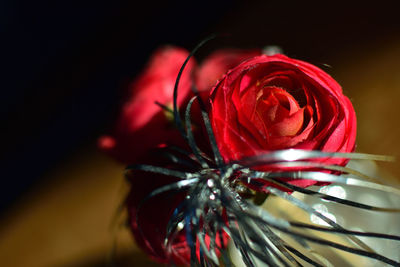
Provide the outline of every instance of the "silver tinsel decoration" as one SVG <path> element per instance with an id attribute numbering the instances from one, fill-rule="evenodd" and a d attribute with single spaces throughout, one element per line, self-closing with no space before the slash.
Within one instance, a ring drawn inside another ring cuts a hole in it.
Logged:
<path id="1" fill-rule="evenodd" d="M 179 181 L 159 188 L 151 193 L 143 202 L 164 192 L 186 192 L 186 197 L 169 221 L 165 243 L 168 252 L 178 233 L 184 231 L 188 244 L 191 249 L 191 266 L 198 266 L 274 266 L 351 266 L 348 260 L 359 266 L 400 266 L 399 251 L 400 236 L 391 233 L 384 228 L 380 227 L 381 232 L 374 231 L 383 224 L 389 226 L 400 225 L 398 204 L 400 200 L 400 190 L 384 184 L 380 181 L 362 173 L 354 167 L 343 167 L 326 164 L 323 159 L 338 158 L 354 160 L 385 161 L 394 160 L 390 157 L 356 153 L 332 153 L 289 149 L 256 156 L 231 163 L 224 163 L 219 153 L 213 134 L 207 113 L 200 98 L 194 97 L 188 104 L 183 122 L 177 108 L 177 87 L 181 73 L 190 57 L 189 55 L 178 76 L 174 94 L 174 108 L 173 113 L 176 125 L 192 150 L 186 153 L 170 153 L 170 160 L 183 164 L 190 162 L 193 171 L 187 172 L 146 165 L 129 166 L 128 170 L 142 170 L 177 177 Z M 197 145 L 193 136 L 190 114 L 191 107 L 195 99 L 199 101 L 204 122 L 213 152 L 213 159 L 204 154 Z M 286 180 L 304 179 L 316 181 L 327 185 L 307 188 L 298 187 L 286 182 Z M 230 248 L 225 246 L 224 236 L 230 236 Z M 259 171 L 261 165 L 264 170 L 269 166 L 274 166 L 273 171 Z M 385 243 L 389 249 L 383 252 L 379 244 Z M 384 199 L 383 204 L 390 205 L 385 207 L 377 204 Z M 192 55 L 205 41 L 193 50 Z M 366 230 L 361 228 L 367 224 Z"/>

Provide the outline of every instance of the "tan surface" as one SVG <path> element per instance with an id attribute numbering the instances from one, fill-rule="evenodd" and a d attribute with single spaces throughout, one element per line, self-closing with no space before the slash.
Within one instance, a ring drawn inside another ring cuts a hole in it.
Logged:
<path id="1" fill-rule="evenodd" d="M 113 244 L 115 227 L 110 226 L 115 212 L 127 189 L 122 178 L 123 166 L 116 164 L 108 158 L 98 153 L 92 151 L 78 155 L 60 166 L 53 172 L 48 174 L 43 183 L 37 186 L 31 193 L 27 194 L 21 202 L 14 206 L 13 211 L 0 225 L 0 257 L 5 266 L 37 267 L 48 266 L 103 266 L 109 259 Z M 124 230 L 118 230 L 118 262 L 128 262 L 135 266 L 142 266 L 148 263 L 133 244 L 128 231 Z"/>
<path id="2" fill-rule="evenodd" d="M 346 95 L 350 97 L 356 111 L 357 117 L 357 145 L 356 150 L 360 152 L 395 156 L 398 160 L 394 163 L 380 163 L 381 170 L 395 177 L 400 178 L 400 167 L 399 163 L 400 157 L 400 107 L 398 101 L 400 97 L 400 39 L 381 40 L 374 44 L 369 44 L 350 54 L 338 57 L 335 62 L 332 62 L 333 67 L 331 73 L 336 80 L 341 84 Z"/>
<path id="3" fill-rule="evenodd" d="M 7 215 L 0 225 L 0 257 L 5 266 L 22 267 L 65 266 L 102 266 L 106 262 L 113 243 L 113 236 L 110 227 L 111 218 L 124 193 L 122 174 L 123 166 L 118 165 L 98 153 L 91 151 L 77 155 L 58 167 L 55 171 L 47 175 L 46 179 L 14 206 L 13 212 Z M 399 156 L 400 148 L 399 104 L 400 94 L 400 41 L 392 40 L 360 49 L 356 54 L 338 56 L 335 62 L 329 62 L 333 67 L 329 72 L 340 82 L 354 103 L 358 117 L 358 151 Z M 119 233 L 121 243 L 119 260 L 125 262 L 130 262 L 132 266 L 148 266 L 149 262 L 139 253 L 130 240 L 129 233 L 123 231 Z M 400 178 L 400 167 L 398 163 L 384 165 L 385 169 Z"/>

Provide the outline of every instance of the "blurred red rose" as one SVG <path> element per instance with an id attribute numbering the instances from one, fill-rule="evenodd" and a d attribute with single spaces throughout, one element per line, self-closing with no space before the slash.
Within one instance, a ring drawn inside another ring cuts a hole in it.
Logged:
<path id="1" fill-rule="evenodd" d="M 171 46 L 167 46 L 159 49 L 154 53 L 145 69 L 131 85 L 129 98 L 124 104 L 119 118 L 111 135 L 106 135 L 99 138 L 99 147 L 115 159 L 125 164 L 133 163 L 145 152 L 161 143 L 180 144 L 183 140 L 172 123 L 172 116 L 156 105 L 155 101 L 172 108 L 173 89 L 178 73 L 184 61 L 189 54 L 185 49 Z M 206 100 L 211 89 L 222 76 L 230 69 L 250 58 L 261 54 L 261 50 L 220 49 L 216 51 L 207 57 L 197 69 L 194 59 L 190 60 L 184 71 L 180 81 L 178 98 L 178 106 L 185 106 L 194 80 L 202 96 Z M 194 122 L 197 126 L 202 127 L 202 122 L 197 103 L 195 103 L 192 114 Z M 208 145 L 198 144 L 203 148 Z M 191 78 L 194 73 L 194 79 Z"/>
<path id="2" fill-rule="evenodd" d="M 178 181 L 174 177 L 139 171 L 133 171 L 128 174 L 128 178 L 131 188 L 126 204 L 128 209 L 129 223 L 130 228 L 137 244 L 144 252 L 154 260 L 160 263 L 174 263 L 178 265 L 189 265 L 190 261 L 190 249 L 186 241 L 185 233 L 181 232 L 172 244 L 172 253 L 168 254 L 164 245 L 164 241 L 166 236 L 167 224 L 174 211 L 183 200 L 184 195 L 181 194 L 177 195 L 173 193 L 165 193 L 149 199 L 148 201 L 142 202 L 152 191 L 160 187 Z"/>
<path id="3" fill-rule="evenodd" d="M 225 161 L 238 160 L 248 156 L 252 156 L 271 151 L 289 148 L 335 152 L 350 152 L 354 150 L 356 133 L 356 119 L 354 110 L 351 103 L 347 97 L 343 95 L 340 85 L 322 70 L 308 63 L 278 54 L 271 56 L 262 55 L 244 62 L 231 70 L 221 79 L 212 92 L 210 97 L 211 105 L 210 113 L 213 129 L 218 146 Z M 311 180 L 295 180 L 290 183 L 302 186 L 308 186 L 316 182 Z M 344 165 L 346 161 L 342 158 L 330 161 L 335 164 Z"/>
<path id="4" fill-rule="evenodd" d="M 248 59 L 256 56 L 261 55 L 261 50 L 257 49 L 250 50 L 230 49 L 222 49 L 214 52 L 209 55 L 202 63 L 198 68 L 195 76 L 196 80 L 196 84 L 199 91 L 209 91 L 216 84 L 218 80 L 222 78 L 225 73 L 230 69 L 237 66 L 242 62 Z"/>
<path id="5" fill-rule="evenodd" d="M 127 178 L 130 184 L 131 189 L 126 202 L 128 213 L 128 220 L 130 228 L 138 246 L 148 255 L 154 260 L 160 263 L 169 264 L 173 263 L 179 266 L 186 266 L 190 265 L 191 250 L 186 239 L 186 232 L 185 228 L 181 229 L 172 243 L 171 251 L 168 251 L 164 243 L 167 232 L 167 225 L 175 209 L 181 204 L 185 198 L 185 192 L 169 191 L 148 199 L 149 194 L 160 187 L 179 181 L 180 179 L 175 177 L 143 171 L 133 170 L 127 173 Z M 149 153 L 145 159 L 139 162 L 147 162 L 152 165 L 183 171 L 191 171 L 185 166 L 177 163 L 172 164 L 160 156 L 160 151 L 154 150 Z M 229 238 L 227 234 L 223 231 L 222 239 L 226 248 Z M 206 245 L 209 246 L 210 238 L 206 234 L 205 239 Z M 221 246 L 219 234 L 217 234 L 216 241 L 217 245 Z M 199 243 L 197 240 L 197 255 L 199 258 Z"/>
<path id="6" fill-rule="evenodd" d="M 182 141 L 180 135 L 176 130 L 172 121 L 172 116 L 155 103 L 156 101 L 168 107 L 172 107 L 173 97 L 173 90 L 178 73 L 183 63 L 189 54 L 186 50 L 176 47 L 168 46 L 159 49 L 154 53 L 144 70 L 132 84 L 130 90 L 130 97 L 123 106 L 122 111 L 112 135 L 104 136 L 99 139 L 99 147 L 106 152 L 119 161 L 126 164 L 132 163 L 149 149 L 163 142 L 178 143 Z M 179 86 L 178 102 L 179 106 L 187 97 L 191 89 L 192 83 L 191 74 L 195 66 L 194 60 L 190 60 L 187 65 L 182 75 Z"/>

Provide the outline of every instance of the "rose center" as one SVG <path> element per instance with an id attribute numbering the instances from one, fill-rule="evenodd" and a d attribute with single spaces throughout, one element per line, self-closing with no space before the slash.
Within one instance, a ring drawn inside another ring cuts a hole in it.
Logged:
<path id="1" fill-rule="evenodd" d="M 304 108 L 301 108 L 295 98 L 285 90 L 281 88 L 273 86 L 267 86 L 262 88 L 261 88 L 257 96 L 256 113 L 263 123 L 268 132 L 269 136 L 292 136 L 298 133 L 302 127 L 304 119 Z"/>

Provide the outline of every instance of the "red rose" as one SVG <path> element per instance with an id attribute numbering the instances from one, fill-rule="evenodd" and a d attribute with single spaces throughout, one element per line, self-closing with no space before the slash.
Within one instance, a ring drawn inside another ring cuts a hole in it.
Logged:
<path id="1" fill-rule="evenodd" d="M 173 89 L 177 75 L 188 53 L 185 49 L 169 46 L 158 49 L 153 55 L 144 71 L 132 84 L 130 89 L 131 93 L 129 98 L 124 105 L 112 135 L 102 136 L 99 140 L 99 147 L 117 160 L 125 164 L 134 163 L 143 153 L 161 143 L 168 143 L 172 144 L 181 143 L 182 139 L 173 124 L 172 117 L 158 106 L 155 101 L 167 106 L 172 106 Z M 188 98 L 192 84 L 191 74 L 195 72 L 195 81 L 199 90 L 203 92 L 202 96 L 208 95 L 209 91 L 219 78 L 231 68 L 236 66 L 246 59 L 259 55 L 261 51 L 255 50 L 223 49 L 215 52 L 206 58 L 200 67 L 196 68 L 194 60 L 190 60 L 184 71 L 179 84 L 178 106 L 182 106 Z M 199 110 L 195 103 L 193 110 L 195 123 L 201 124 Z"/>
<path id="2" fill-rule="evenodd" d="M 152 191 L 160 187 L 178 181 L 174 177 L 139 171 L 135 171 L 128 174 L 128 179 L 131 185 L 131 190 L 126 202 L 129 219 L 129 225 L 137 245 L 148 255 L 154 260 L 160 263 L 174 263 L 178 265 L 189 265 L 190 261 L 190 248 L 186 241 L 185 233 L 182 231 L 177 237 L 172 245 L 172 253 L 168 254 L 164 245 L 164 241 L 166 236 L 167 224 L 174 211 L 183 200 L 184 194 L 177 195 L 174 193 L 164 193 L 149 199 L 148 201 L 142 202 Z"/>
<path id="3" fill-rule="evenodd" d="M 173 95 L 173 90 L 178 73 L 182 65 L 189 53 L 185 50 L 181 48 L 168 46 L 160 49 L 155 52 L 144 71 L 131 85 L 131 94 L 129 99 L 124 105 L 120 116 L 112 136 L 104 136 L 99 139 L 99 147 L 115 158 L 120 161 L 127 164 L 132 163 L 150 148 L 154 147 L 160 143 L 166 142 L 175 143 L 177 139 L 181 142 L 180 136 L 173 124 L 171 115 L 157 105 L 156 101 L 166 106 L 172 107 Z M 187 97 L 191 89 L 192 82 L 191 73 L 195 65 L 194 60 L 190 60 L 182 75 L 179 86 L 179 93 L 178 104 L 181 104 Z"/>
<path id="4" fill-rule="evenodd" d="M 356 131 L 356 119 L 354 110 L 351 103 L 347 97 L 343 95 L 340 85 L 322 70 L 308 63 L 279 54 L 271 56 L 262 55 L 246 61 L 229 71 L 215 86 L 210 96 L 211 107 L 210 114 L 213 129 L 218 146 L 225 161 L 238 160 L 248 156 L 252 156 L 275 150 L 293 148 L 297 149 L 318 150 L 330 152 L 349 152 L 354 151 Z M 301 186 L 308 186 L 316 182 L 307 180 L 298 180 L 291 182 Z M 335 159 L 331 163 L 343 165 L 347 161 L 340 159 Z"/>
<path id="5" fill-rule="evenodd" d="M 153 197 L 149 198 L 149 194 L 163 186 L 171 184 L 180 180 L 179 178 L 161 174 L 136 170 L 132 170 L 126 174 L 130 183 L 131 189 L 126 202 L 128 213 L 128 220 L 130 228 L 138 246 L 148 255 L 154 260 L 160 263 L 169 264 L 173 263 L 179 266 L 186 266 L 190 265 L 191 250 L 186 239 L 186 227 L 180 230 L 171 244 L 171 249 L 169 252 L 165 245 L 165 240 L 167 233 L 167 225 L 174 212 L 177 207 L 182 204 L 186 196 L 186 192 L 167 191 Z M 144 157 L 146 158 L 139 161 L 157 166 L 182 171 L 194 171 L 184 165 L 170 162 L 162 157 L 161 151 L 153 150 Z M 229 239 L 227 233 L 223 232 L 222 239 L 226 248 Z M 210 237 L 206 234 L 204 238 L 207 246 L 210 244 Z M 217 245 L 220 246 L 220 235 L 217 233 L 216 240 Z M 199 241 L 197 241 L 197 257 L 200 257 Z M 218 249 L 216 254 L 219 255 Z"/>

